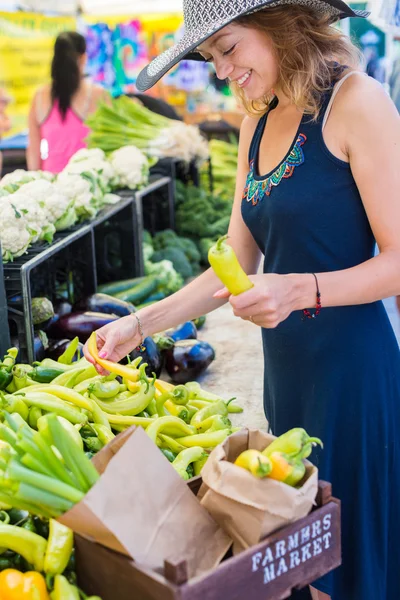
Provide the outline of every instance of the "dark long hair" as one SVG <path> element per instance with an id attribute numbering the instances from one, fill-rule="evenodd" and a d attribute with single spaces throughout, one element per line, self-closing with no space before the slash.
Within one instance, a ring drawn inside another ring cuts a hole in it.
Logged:
<path id="1" fill-rule="evenodd" d="M 52 82 L 51 93 L 52 101 L 58 100 L 59 110 L 64 120 L 67 111 L 71 104 L 71 98 L 78 89 L 80 84 L 81 75 L 78 62 L 79 58 L 86 52 L 86 42 L 84 37 L 80 34 L 73 31 L 60 33 L 55 41 L 54 54 L 51 66 L 51 74 Z"/>

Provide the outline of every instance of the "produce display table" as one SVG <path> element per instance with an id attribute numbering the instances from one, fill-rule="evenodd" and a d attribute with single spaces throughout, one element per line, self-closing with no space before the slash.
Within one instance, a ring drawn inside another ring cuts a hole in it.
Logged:
<path id="1" fill-rule="evenodd" d="M 333 497 L 330 483 L 320 481 L 315 509 L 306 517 L 270 535 L 261 542 L 236 556 L 227 558 L 215 569 L 192 579 L 188 579 L 186 560 L 173 564 L 166 562 L 162 573 L 151 571 L 122 555 L 76 535 L 76 555 L 79 580 L 88 593 L 100 594 L 103 600 L 115 600 L 115 594 L 118 589 L 118 600 L 206 600 L 220 600 L 224 598 L 231 600 L 283 600 L 291 595 L 292 590 L 304 587 L 341 564 L 340 501 Z M 197 493 L 201 479 L 197 478 L 188 482 L 193 492 Z"/>
<path id="2" fill-rule="evenodd" d="M 0 252 L 0 354 L 1 356 L 5 355 L 7 350 L 10 346 L 10 339 L 8 323 L 8 313 L 7 309 L 6 296 L 4 284 L 4 280 L 3 265 Z"/>

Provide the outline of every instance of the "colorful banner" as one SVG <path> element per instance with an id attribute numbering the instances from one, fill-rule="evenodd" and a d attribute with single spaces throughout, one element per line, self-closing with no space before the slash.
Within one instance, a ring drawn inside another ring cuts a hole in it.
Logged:
<path id="1" fill-rule="evenodd" d="M 0 12 L 0 85 L 11 98 L 11 102 L 7 109 L 7 114 L 11 120 L 12 128 L 4 137 L 12 137 L 27 130 L 27 118 L 32 99 L 37 88 L 49 79 L 51 61 L 55 37 L 63 30 L 76 30 L 76 19 L 71 17 L 47 17 L 39 14 L 20 12 L 12 13 Z"/>
<path id="2" fill-rule="evenodd" d="M 113 96 L 117 96 L 123 93 L 136 93 L 135 82 L 139 72 L 150 60 L 175 43 L 176 39 L 182 34 L 182 27 L 183 21 L 181 15 L 161 15 L 151 14 L 138 17 L 120 16 L 101 17 L 101 23 L 98 17 L 85 17 L 86 27 L 86 36 L 88 47 L 88 72 L 92 79 L 110 90 Z M 209 68 L 203 64 L 189 61 L 182 63 L 163 79 L 162 86 L 187 91 L 204 89 L 208 82 Z"/>

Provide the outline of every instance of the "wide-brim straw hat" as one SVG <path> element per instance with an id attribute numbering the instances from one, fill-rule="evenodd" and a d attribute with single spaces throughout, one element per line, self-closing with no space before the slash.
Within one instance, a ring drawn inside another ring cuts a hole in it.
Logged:
<path id="1" fill-rule="evenodd" d="M 149 89 L 164 75 L 179 62 L 184 59 L 190 59 L 203 60 L 200 54 L 195 52 L 198 46 L 221 29 L 240 17 L 271 7 L 295 5 L 307 7 L 320 13 L 330 15 L 333 22 L 346 17 L 369 17 L 368 11 L 354 10 L 342 0 L 184 0 L 183 4 L 184 22 L 184 35 L 178 43 L 161 54 L 142 70 L 137 78 L 136 85 L 141 92 Z"/>

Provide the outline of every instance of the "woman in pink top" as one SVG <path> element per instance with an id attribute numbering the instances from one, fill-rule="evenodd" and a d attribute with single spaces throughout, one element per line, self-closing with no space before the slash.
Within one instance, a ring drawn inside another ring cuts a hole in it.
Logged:
<path id="1" fill-rule="evenodd" d="M 108 100 L 109 96 L 105 90 L 84 80 L 84 73 L 87 59 L 85 38 L 77 32 L 63 32 L 56 39 L 51 69 L 51 83 L 39 89 L 34 98 L 29 115 L 29 145 L 27 151 L 27 162 L 29 171 L 41 169 L 55 173 L 62 171 L 72 156 L 80 149 L 86 146 L 85 139 L 88 134 L 89 130 L 84 121 L 88 115 L 96 110 L 98 102 Z"/>

